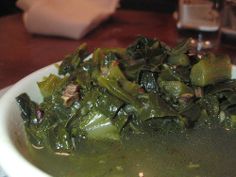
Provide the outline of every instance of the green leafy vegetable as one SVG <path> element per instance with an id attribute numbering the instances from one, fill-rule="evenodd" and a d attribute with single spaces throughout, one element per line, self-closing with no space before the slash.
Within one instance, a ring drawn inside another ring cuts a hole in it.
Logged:
<path id="1" fill-rule="evenodd" d="M 40 90 L 42 95 L 44 96 L 42 97 L 47 97 L 53 94 L 54 91 L 61 87 L 62 87 L 62 86 L 67 79 L 66 77 L 62 78 L 59 78 L 58 76 L 51 74 L 47 77 L 45 77 L 43 81 L 39 82 L 38 81 L 38 86 Z"/>
<path id="2" fill-rule="evenodd" d="M 39 88 L 43 97 L 43 102 L 38 104 L 30 100 L 29 96 L 25 92 L 16 98 L 21 110 L 21 115 L 25 123 L 25 127 L 29 140 L 37 148 L 47 148 L 57 153 L 72 153 L 80 147 L 81 142 L 90 139 L 98 141 L 112 141 L 121 142 L 123 136 L 138 133 L 157 133 L 161 134 L 183 132 L 196 126 L 201 126 L 209 128 L 220 127 L 230 130 L 236 129 L 236 80 L 230 80 L 231 75 L 231 65 L 229 57 L 223 55 L 205 54 L 201 60 L 197 56 L 189 55 L 190 45 L 190 39 L 185 40 L 173 48 L 158 40 L 140 36 L 135 42 L 125 49 L 119 48 L 99 48 L 95 50 L 90 58 L 85 44 L 81 45 L 75 52 L 65 58 L 59 68 L 59 76 L 51 74 L 38 83 Z"/>
<path id="3" fill-rule="evenodd" d="M 203 87 L 207 85 L 214 84 L 221 81 L 227 80 L 231 78 L 231 65 L 230 58 L 227 56 L 215 56 L 214 54 L 210 53 L 209 54 L 205 56 L 205 57 L 192 67 L 190 76 L 191 80 L 191 83 L 194 85 Z"/>

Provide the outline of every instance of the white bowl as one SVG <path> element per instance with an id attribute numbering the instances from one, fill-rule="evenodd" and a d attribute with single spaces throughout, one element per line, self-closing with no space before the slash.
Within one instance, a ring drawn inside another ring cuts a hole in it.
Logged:
<path id="1" fill-rule="evenodd" d="M 28 94 L 32 99 L 37 102 L 41 102 L 42 98 L 37 85 L 37 81 L 40 81 L 43 77 L 48 75 L 51 73 L 57 74 L 57 69 L 54 64 L 52 64 L 33 73 L 24 78 L 18 82 L 13 86 L 9 90 L 0 100 L 0 165 L 9 176 L 14 177 L 46 177 L 50 176 L 29 162 L 27 159 L 31 157 L 27 157 L 28 151 L 26 138 L 22 119 L 20 115 L 21 113 L 19 107 L 16 102 L 15 98 L 20 94 L 24 92 Z"/>

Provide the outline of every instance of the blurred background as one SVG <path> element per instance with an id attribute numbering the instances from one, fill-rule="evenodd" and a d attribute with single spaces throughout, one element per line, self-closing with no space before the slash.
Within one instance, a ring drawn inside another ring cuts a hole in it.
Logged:
<path id="1" fill-rule="evenodd" d="M 128 9 L 143 10 L 159 11 L 164 12 L 168 12 L 168 13 L 172 12 L 176 9 L 178 4 L 178 0 L 121 0 L 120 3 L 120 8 Z M 15 13 L 20 12 L 20 11 L 15 5 L 16 0 L 1 0 L 0 3 L 0 16 L 2 16 Z"/>
<path id="2" fill-rule="evenodd" d="M 0 3 L 0 16 L 6 15 L 19 12 L 20 11 L 15 5 L 16 0 L 1 0 Z"/>

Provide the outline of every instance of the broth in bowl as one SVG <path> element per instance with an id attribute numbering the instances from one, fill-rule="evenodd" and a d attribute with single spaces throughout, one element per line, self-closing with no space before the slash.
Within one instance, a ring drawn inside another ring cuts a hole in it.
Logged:
<path id="1" fill-rule="evenodd" d="M 40 168 L 53 176 L 64 177 L 75 177 L 79 176 L 94 177 L 126 177 L 130 176 L 139 177 L 143 176 L 148 177 L 164 177 L 168 176 L 175 177 L 223 177 L 234 176 L 236 175 L 236 171 L 234 167 L 236 162 L 235 155 L 236 157 L 236 142 L 235 144 L 236 133 L 230 133 L 222 129 L 208 130 L 210 129 L 200 129 L 191 131 L 186 134 L 170 135 L 166 136 L 154 135 L 136 135 L 125 139 L 121 145 L 113 142 L 87 142 L 81 145 L 81 148 L 73 156 L 62 156 L 54 154 L 45 150 L 37 150 L 32 148 L 30 153 L 31 157 L 31 162 Z"/>

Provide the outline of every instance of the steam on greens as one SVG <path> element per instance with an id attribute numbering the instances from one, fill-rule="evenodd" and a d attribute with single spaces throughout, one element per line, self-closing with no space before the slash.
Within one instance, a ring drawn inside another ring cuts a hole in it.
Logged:
<path id="1" fill-rule="evenodd" d="M 231 130 L 236 128 L 236 81 L 231 79 L 231 64 L 228 56 L 209 53 L 200 58 L 196 55 L 189 55 L 190 40 L 185 40 L 173 48 L 158 40 L 139 36 L 136 41 L 127 48 L 112 48 L 96 49 L 90 56 L 85 44 L 81 45 L 75 52 L 65 57 L 59 68 L 59 76 L 52 74 L 44 78 L 38 84 L 40 90 L 44 100 L 42 103 L 38 104 L 31 100 L 26 93 L 21 94 L 16 99 L 21 109 L 26 131 L 30 142 L 37 148 L 46 148 L 59 153 L 71 153 L 78 149 L 82 140 L 93 139 L 103 141 L 121 141 L 121 137 L 133 133 L 170 133 L 183 132 L 187 129 L 193 128 L 197 126 L 210 128 L 219 127 Z"/>

